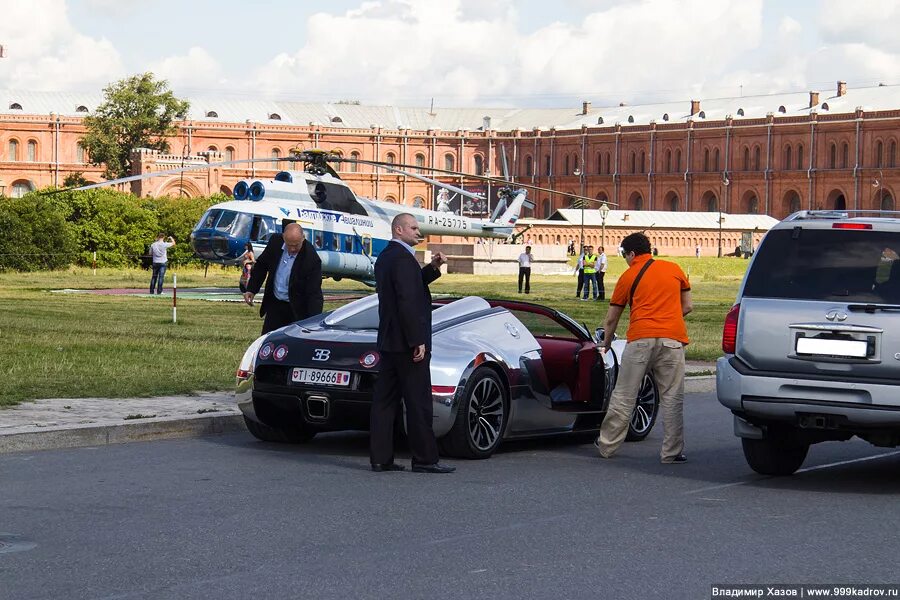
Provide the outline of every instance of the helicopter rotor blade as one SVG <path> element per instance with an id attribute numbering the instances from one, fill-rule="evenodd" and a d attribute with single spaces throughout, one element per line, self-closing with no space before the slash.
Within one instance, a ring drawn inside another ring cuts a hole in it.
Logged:
<path id="1" fill-rule="evenodd" d="M 512 182 L 509 172 L 505 146 L 501 144 L 501 163 L 504 179 L 508 182 Z"/>
<path id="2" fill-rule="evenodd" d="M 386 165 L 382 164 L 369 163 L 366 161 L 359 161 L 365 164 L 369 164 L 393 172 L 409 176 L 427 183 L 444 188 L 448 190 L 473 199 L 485 199 L 482 195 L 471 192 L 455 186 L 432 179 L 423 176 L 415 173 L 409 172 Z"/>

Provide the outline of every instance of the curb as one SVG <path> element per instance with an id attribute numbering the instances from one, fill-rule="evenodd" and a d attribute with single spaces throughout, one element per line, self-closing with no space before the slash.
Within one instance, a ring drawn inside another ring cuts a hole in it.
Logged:
<path id="1" fill-rule="evenodd" d="M 702 376 L 687 376 L 685 379 L 685 393 L 704 393 L 715 392 L 716 388 L 716 375 L 704 375 Z"/>
<path id="2" fill-rule="evenodd" d="M 130 442 L 199 437 L 241 431 L 246 431 L 243 416 L 238 414 L 200 416 L 152 419 L 101 425 L 89 425 L 51 429 L 37 428 L 27 431 L 0 436 L 0 454 L 29 451 L 98 446 Z"/>

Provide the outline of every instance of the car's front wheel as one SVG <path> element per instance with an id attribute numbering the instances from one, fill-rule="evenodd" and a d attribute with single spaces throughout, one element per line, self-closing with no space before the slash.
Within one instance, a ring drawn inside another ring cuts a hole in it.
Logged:
<path id="1" fill-rule="evenodd" d="M 748 465 L 759 474 L 782 476 L 793 474 L 803 464 L 808 452 L 810 443 L 794 440 L 787 432 L 780 431 L 776 432 L 768 432 L 766 437 L 759 439 L 742 438 L 743 452 Z"/>
<path id="2" fill-rule="evenodd" d="M 498 375 L 491 368 L 481 367 L 474 372 L 467 383 L 458 405 L 455 420 L 451 429 L 440 441 L 442 453 L 455 457 L 475 459 L 482 459 L 490 457 L 500 444 L 507 417 L 507 397 L 505 386 Z"/>
<path id="3" fill-rule="evenodd" d="M 646 374 L 640 387 L 626 437 L 626 441 L 640 441 L 646 438 L 652 429 L 657 419 L 659 408 L 659 396 L 657 384 L 651 374 Z"/>
<path id="4" fill-rule="evenodd" d="M 316 432 L 300 426 L 285 428 L 274 428 L 250 419 L 245 416 L 244 419 L 247 429 L 253 436 L 262 441 L 284 443 L 293 443 L 295 444 L 309 442 L 316 434 Z"/>

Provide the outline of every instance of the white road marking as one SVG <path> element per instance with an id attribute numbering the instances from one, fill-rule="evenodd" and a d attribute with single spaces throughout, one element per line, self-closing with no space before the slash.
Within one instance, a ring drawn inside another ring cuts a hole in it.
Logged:
<path id="1" fill-rule="evenodd" d="M 900 454 L 900 450 L 875 455 L 820 465 L 798 470 L 796 474 L 804 473 L 848 464 L 868 461 Z M 756 478 L 725 484 L 697 489 L 685 492 L 685 495 L 695 494 L 708 491 L 724 489 L 771 479 L 774 477 L 761 476 Z"/>

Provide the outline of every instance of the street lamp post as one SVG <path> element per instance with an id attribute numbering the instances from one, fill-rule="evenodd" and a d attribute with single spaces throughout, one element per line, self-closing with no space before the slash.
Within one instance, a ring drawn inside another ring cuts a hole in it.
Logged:
<path id="1" fill-rule="evenodd" d="M 585 202 L 583 197 L 584 195 L 582 189 L 582 197 L 579 201 L 581 214 L 580 235 L 580 250 L 583 250 L 585 241 L 584 231 L 585 217 Z M 582 173 L 580 169 L 576 168 L 572 173 L 576 176 L 581 177 Z"/>
<path id="2" fill-rule="evenodd" d="M 722 229 L 722 225 L 724 218 L 722 214 L 722 203 L 724 199 L 724 191 L 730 183 L 730 181 L 727 176 L 723 176 L 722 184 L 720 187 L 720 197 L 717 202 L 718 214 L 718 251 L 717 255 L 720 259 L 722 256 L 722 237 L 723 233 Z"/>
<path id="3" fill-rule="evenodd" d="M 873 187 L 877 187 L 878 210 L 883 210 L 883 173 L 881 169 L 878 169 L 879 176 L 873 183 Z"/>
<path id="4" fill-rule="evenodd" d="M 606 202 L 603 202 L 599 209 L 601 217 L 601 246 L 605 247 L 605 222 L 608 215 L 610 211 L 609 207 Z"/>

